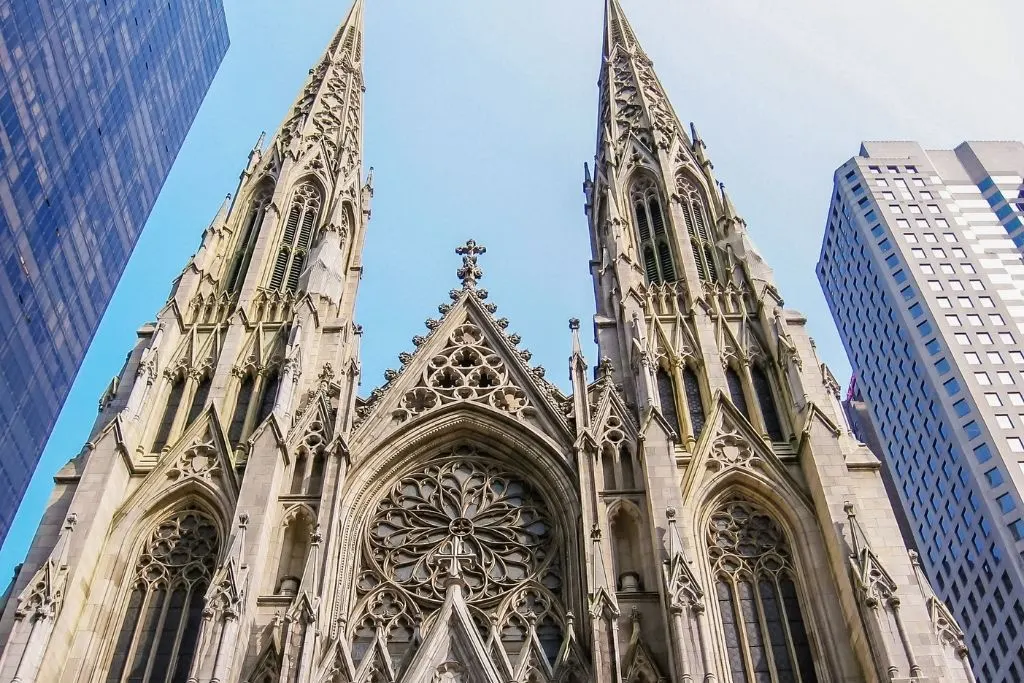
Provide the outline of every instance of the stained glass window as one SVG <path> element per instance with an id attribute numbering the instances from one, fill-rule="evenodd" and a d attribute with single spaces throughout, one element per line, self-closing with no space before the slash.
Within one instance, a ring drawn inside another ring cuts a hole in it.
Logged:
<path id="1" fill-rule="evenodd" d="M 709 553 L 716 579 L 715 588 L 722 620 L 730 670 L 734 681 L 746 683 L 817 683 L 813 655 L 803 618 L 794 578 L 793 559 L 784 534 L 776 522 L 756 506 L 740 498 L 733 498 L 724 503 L 712 516 L 707 529 Z"/>
<path id="2" fill-rule="evenodd" d="M 217 527 L 204 512 L 190 506 L 163 521 L 153 533 L 136 566 L 134 586 L 128 602 L 106 679 L 107 683 L 186 683 L 201 625 L 204 596 L 216 564 L 219 545 Z"/>

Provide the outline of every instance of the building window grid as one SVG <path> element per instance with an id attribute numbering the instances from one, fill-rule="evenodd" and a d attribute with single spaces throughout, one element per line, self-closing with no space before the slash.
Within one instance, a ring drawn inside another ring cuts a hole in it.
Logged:
<path id="1" fill-rule="evenodd" d="M 963 554 L 963 558 L 962 562 L 968 566 L 968 571 L 977 571 L 977 568 L 983 565 L 988 567 L 988 561 L 978 562 L 974 552 L 968 550 L 968 552 Z M 958 496 L 956 486 L 950 487 L 950 498 L 946 500 L 946 505 L 943 511 L 948 519 L 950 511 L 949 505 L 951 501 Z M 844 318 L 844 322 L 853 321 L 851 324 L 857 327 L 858 317 L 855 315 L 840 316 Z M 1016 522 L 1021 533 L 1021 537 L 1024 538 L 1024 520 L 1017 520 Z M 961 264 L 961 267 L 964 272 L 973 273 L 973 267 L 968 264 Z M 1018 602 L 1018 620 L 1024 623 L 1024 610 L 1020 610 Z M 992 544 L 991 549 L 993 558 L 998 557 L 996 544 Z M 1024 398 L 1018 393 L 1016 393 L 1018 403 L 1024 404 Z M 972 281 L 972 288 L 976 289 L 980 289 L 977 284 Z M 862 359 L 857 358 L 857 366 L 862 366 Z M 951 582 L 950 587 L 956 588 L 956 582 Z M 909 480 L 910 473 L 908 472 L 908 478 L 904 480 L 905 485 Z M 977 550 L 979 555 L 983 553 L 979 546 Z M 960 571 L 961 575 L 965 569 L 962 565 Z M 861 270 L 858 263 L 857 272 Z M 1024 442 L 1020 447 L 1024 450 Z M 966 583 L 966 576 L 963 582 Z M 1021 664 L 1024 665 L 1024 659 Z M 998 563 L 998 559 L 994 560 Z"/>

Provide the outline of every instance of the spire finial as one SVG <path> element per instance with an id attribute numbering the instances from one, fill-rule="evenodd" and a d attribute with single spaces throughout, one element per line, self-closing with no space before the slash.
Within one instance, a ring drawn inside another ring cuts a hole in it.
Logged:
<path id="1" fill-rule="evenodd" d="M 483 270 L 477 265 L 477 257 L 482 254 L 486 253 L 486 247 L 477 244 L 474 239 L 468 239 L 464 246 L 457 247 L 455 252 L 463 257 L 463 262 L 461 268 L 457 271 L 457 275 L 462 281 L 464 290 L 474 290 L 478 281 L 483 275 Z"/>

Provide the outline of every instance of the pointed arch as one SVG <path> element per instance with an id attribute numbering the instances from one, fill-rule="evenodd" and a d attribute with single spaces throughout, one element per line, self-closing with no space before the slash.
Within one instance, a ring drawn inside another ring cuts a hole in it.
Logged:
<path id="1" fill-rule="evenodd" d="M 235 245 L 235 255 L 226 283 L 226 289 L 230 292 L 236 292 L 240 290 L 248 270 L 259 234 L 260 229 L 272 200 L 275 188 L 274 180 L 268 177 L 258 182 L 248 201 L 248 210 L 243 221 L 238 240 Z"/>
<path id="2" fill-rule="evenodd" d="M 798 587 L 799 577 L 795 553 L 785 529 L 771 513 L 748 496 L 734 490 L 723 496 L 712 506 L 704 528 L 706 546 L 714 584 L 714 598 L 717 602 L 727 649 L 727 660 L 733 680 L 752 680 L 780 683 L 787 680 L 802 683 L 817 683 L 813 651 Z"/>
<path id="3" fill-rule="evenodd" d="M 659 400 L 663 415 L 677 435 L 682 436 L 676 396 L 676 390 L 672 375 L 663 367 L 659 366 L 656 375 L 656 381 Z"/>
<path id="4" fill-rule="evenodd" d="M 519 539 L 521 521 L 536 521 L 526 533 L 535 536 L 539 532 L 547 537 L 538 541 L 522 537 L 532 550 L 521 554 L 516 550 L 521 540 L 507 547 L 517 555 L 499 563 L 504 568 L 481 583 L 474 577 L 463 595 L 477 631 L 487 639 L 486 654 L 506 674 L 495 681 L 513 677 L 509 653 L 519 645 L 521 656 L 537 658 L 538 652 L 555 652 L 543 643 L 561 642 L 566 649 L 570 632 L 566 613 L 586 610 L 580 540 L 578 491 L 567 461 L 557 453 L 567 443 L 560 434 L 540 433 L 531 425 L 467 402 L 436 411 L 429 423 L 412 422 L 408 429 L 396 431 L 393 438 L 374 447 L 349 473 L 347 482 L 351 512 L 341 530 L 341 544 L 352 544 L 344 547 L 377 548 L 371 534 L 392 533 L 374 521 L 377 515 L 395 510 L 395 504 L 406 499 L 412 504 L 434 488 L 420 482 L 424 478 L 449 481 L 452 466 L 468 465 L 466 491 L 492 491 L 499 500 L 488 507 L 488 519 L 479 518 L 475 505 L 467 509 L 470 525 L 485 525 L 467 536 L 461 551 L 477 558 L 491 555 L 481 552 L 482 543 L 489 547 L 487 527 L 508 504 L 521 510 L 504 533 L 514 530 Z M 410 614 L 440 602 L 442 596 L 403 569 L 394 573 L 396 580 L 409 584 L 403 592 L 373 580 L 364 570 L 363 554 L 347 559 L 337 596 L 353 587 L 360 597 L 348 611 L 353 614 L 346 637 L 360 651 L 364 668 L 377 650 L 376 638 L 384 640 L 389 623 L 380 628 L 362 617 L 371 601 L 398 597 L 394 613 Z M 411 559 L 425 556 L 417 549 L 432 538 L 444 542 L 448 537 L 449 520 L 429 514 L 434 505 L 418 507 L 416 517 L 425 521 L 436 519 L 437 532 L 413 537 L 417 546 L 406 544 L 399 551 Z M 544 680 L 558 680 L 567 666 L 558 659 L 553 665 L 543 653 L 539 655 L 546 667 L 555 669 Z M 468 577 L 480 572 L 480 561 L 466 558 L 460 568 Z M 426 654 L 427 643 L 417 646 L 411 666 Z M 399 534 L 415 517 L 406 516 L 407 522 L 394 517 Z M 477 486 L 478 477 L 486 477 L 498 486 L 481 488 Z M 524 617 L 528 606 L 535 617 L 536 628 Z M 431 620 L 424 621 L 424 632 L 430 639 Z M 432 575 L 438 569 L 428 558 L 426 567 Z M 378 566 L 395 566 L 389 557 Z M 417 523 L 417 528 L 430 527 L 436 523 Z M 549 573 L 558 562 L 558 577 Z M 495 549 L 505 559 L 506 549 Z"/>
<path id="5" fill-rule="evenodd" d="M 680 171 L 676 176 L 676 196 L 680 204 L 698 274 L 702 282 L 718 282 L 718 277 L 713 237 L 709 229 L 710 221 L 708 211 L 708 204 L 696 182 L 684 172 Z"/>
<path id="6" fill-rule="evenodd" d="M 151 448 L 155 452 L 162 451 L 167 445 L 185 392 L 186 376 L 184 372 L 177 372 L 172 378 L 163 412 Z"/>
<path id="7" fill-rule="evenodd" d="M 191 402 L 184 426 L 185 429 L 194 422 L 202 412 L 206 404 L 211 389 L 212 379 L 210 370 L 205 370 L 200 377 L 193 393 Z"/>
<path id="8" fill-rule="evenodd" d="M 298 505 L 291 508 L 285 513 L 279 532 L 280 537 L 276 570 L 274 576 L 273 595 L 297 596 L 311 546 L 311 536 L 316 522 L 312 510 L 304 505 Z"/>
<path id="9" fill-rule="evenodd" d="M 647 551 L 641 540 L 646 538 L 642 515 L 638 507 L 629 501 L 620 499 L 615 501 L 609 508 L 608 521 L 611 538 L 612 557 L 616 590 L 629 593 L 642 592 L 647 588 L 646 583 L 649 579 L 646 563 Z"/>
<path id="10" fill-rule="evenodd" d="M 739 371 L 732 364 L 728 364 L 725 371 L 727 386 L 729 392 L 729 396 L 735 406 L 748 421 L 751 419 L 743 381 Z"/>
<path id="11" fill-rule="evenodd" d="M 649 283 L 656 284 L 676 281 L 676 274 L 669 234 L 667 230 L 663 199 L 657 183 L 650 175 L 641 172 L 630 182 L 629 197 L 646 275 Z"/>
<path id="12" fill-rule="evenodd" d="M 139 552 L 128 598 L 117 633 L 105 681 L 109 683 L 155 683 L 166 680 L 182 681 L 187 678 L 195 653 L 201 624 L 205 593 L 217 564 L 221 542 L 221 531 L 215 518 L 201 506 L 191 500 L 162 515 Z"/>
<path id="13" fill-rule="evenodd" d="M 751 377 L 766 432 L 773 442 L 785 440 L 779 413 L 777 409 L 771 382 L 763 366 L 759 363 L 754 363 L 751 368 Z"/>
<path id="14" fill-rule="evenodd" d="M 231 422 L 229 428 L 229 441 L 233 449 L 237 449 L 241 445 L 246 425 L 246 421 L 252 400 L 255 383 L 255 379 L 252 372 L 245 372 L 239 381 Z"/>
<path id="15" fill-rule="evenodd" d="M 706 414 L 704 405 L 703 392 L 701 388 L 701 383 L 696 370 L 689 364 L 685 364 L 682 373 L 684 393 L 687 405 L 689 420 L 694 439 L 699 439 L 706 423 Z"/>
<path id="16" fill-rule="evenodd" d="M 271 275 L 269 289 L 279 291 L 295 292 L 309 251 L 314 230 L 318 222 L 324 201 L 324 193 L 321 184 L 310 177 L 299 183 L 292 197 L 287 210 L 278 252 Z"/>

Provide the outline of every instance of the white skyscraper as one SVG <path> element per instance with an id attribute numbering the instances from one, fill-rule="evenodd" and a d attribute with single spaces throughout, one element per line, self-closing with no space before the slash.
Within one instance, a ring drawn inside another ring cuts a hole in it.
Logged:
<path id="1" fill-rule="evenodd" d="M 964 627 L 977 675 L 984 681 L 1024 681 L 1024 504 L 1024 347 L 1024 263 L 1021 256 L 1024 239 L 1024 145 L 1018 142 L 967 142 L 952 150 L 927 151 L 914 142 L 864 142 L 860 154 L 838 169 L 817 273 L 838 325 L 908 517 L 930 580 Z"/>

